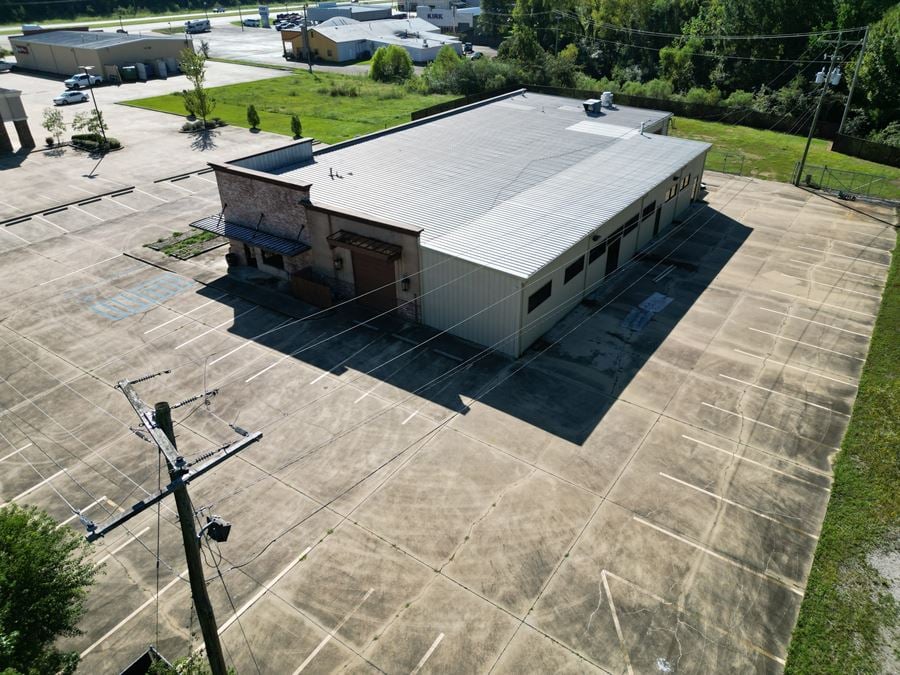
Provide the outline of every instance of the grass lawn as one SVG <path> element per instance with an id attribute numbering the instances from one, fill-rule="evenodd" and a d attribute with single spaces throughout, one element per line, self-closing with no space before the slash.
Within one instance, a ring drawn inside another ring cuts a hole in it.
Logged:
<path id="1" fill-rule="evenodd" d="M 835 465 L 832 492 L 798 621 L 789 650 L 786 672 L 806 675 L 890 672 L 889 660 L 878 660 L 893 648 L 895 663 L 900 657 L 900 608 L 867 558 L 874 552 L 893 553 L 895 566 L 900 554 L 900 382 L 900 252 L 895 246 L 892 265 L 850 422 Z"/>
<path id="2" fill-rule="evenodd" d="M 221 118 L 232 125 L 248 128 L 246 106 L 253 102 L 260 116 L 262 130 L 291 136 L 290 120 L 293 113 L 300 115 L 304 136 L 310 136 L 329 144 L 410 121 L 410 112 L 449 100 L 452 96 L 412 94 L 401 86 L 377 83 L 362 75 L 358 76 L 319 72 L 315 73 L 299 72 L 286 77 L 213 88 L 209 90 L 217 102 L 213 115 Z M 181 115 L 186 115 L 179 93 L 125 102 L 125 104 Z"/>
<path id="3" fill-rule="evenodd" d="M 714 170 L 721 167 L 722 155 L 726 152 L 741 152 L 744 156 L 744 174 L 788 183 L 792 176 L 795 164 L 801 157 L 806 141 L 804 137 L 734 125 L 677 117 L 671 131 L 671 135 L 706 141 L 715 144 L 707 163 L 707 169 Z M 900 199 L 900 169 L 867 161 L 828 150 L 828 142 L 814 137 L 806 163 L 812 165 L 886 176 L 893 180 L 886 195 Z"/>

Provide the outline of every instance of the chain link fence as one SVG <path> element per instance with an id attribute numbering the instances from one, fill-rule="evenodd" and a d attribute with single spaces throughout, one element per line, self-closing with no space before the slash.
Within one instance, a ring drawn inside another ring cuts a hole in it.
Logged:
<path id="1" fill-rule="evenodd" d="M 800 184 L 804 186 L 836 193 L 840 196 L 868 198 L 895 203 L 900 203 L 900 179 L 882 175 L 865 173 L 807 164 L 803 170 L 803 174 L 800 178 Z M 799 167 L 799 161 L 794 170 L 795 177 Z"/>
<path id="2" fill-rule="evenodd" d="M 744 171 L 745 157 L 742 153 L 730 151 L 722 151 L 711 148 L 706 156 L 705 165 L 705 170 L 742 176 Z"/>

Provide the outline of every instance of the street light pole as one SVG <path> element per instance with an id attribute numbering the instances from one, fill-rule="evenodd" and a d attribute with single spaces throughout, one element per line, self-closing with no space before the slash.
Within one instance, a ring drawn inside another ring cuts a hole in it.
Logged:
<path id="1" fill-rule="evenodd" d="M 837 84 L 837 82 L 831 83 L 832 74 L 839 57 L 839 52 L 842 34 L 840 32 L 836 46 L 832 54 L 828 69 L 823 78 L 821 93 L 809 132 L 804 151 L 795 176 L 794 185 L 799 186 L 811 144 L 814 132 L 817 126 L 824 100 L 829 84 Z"/>
<path id="2" fill-rule="evenodd" d="M 94 93 L 93 81 L 89 72 L 87 71 L 95 69 L 93 66 L 81 66 L 87 77 L 90 91 L 97 118 L 99 128 L 104 141 L 104 145 L 108 148 L 108 141 L 105 132 L 102 114 L 98 107 Z"/>

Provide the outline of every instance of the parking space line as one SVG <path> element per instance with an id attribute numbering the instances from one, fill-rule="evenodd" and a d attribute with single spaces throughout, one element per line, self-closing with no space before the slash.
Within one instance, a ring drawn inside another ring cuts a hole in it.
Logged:
<path id="1" fill-rule="evenodd" d="M 780 586 L 801 597 L 805 594 L 791 582 L 771 573 L 760 572 L 741 562 L 719 553 L 708 547 L 693 541 L 635 515 L 632 519 L 663 534 L 695 548 L 709 555 L 760 578 Z"/>
<path id="2" fill-rule="evenodd" d="M 194 341 L 203 337 L 208 334 L 218 330 L 226 325 L 233 324 L 236 320 L 258 308 L 258 306 L 253 306 L 248 310 L 232 317 L 231 319 L 211 328 L 175 347 L 176 350 L 181 348 Z"/>
<path id="3" fill-rule="evenodd" d="M 84 513 L 93 507 L 102 502 L 107 500 L 107 496 L 104 495 L 89 504 L 81 509 L 79 513 L 73 514 L 64 520 L 57 524 L 56 529 L 60 529 L 77 518 L 79 515 Z"/>
<path id="4" fill-rule="evenodd" d="M 841 257 L 855 261 L 868 263 L 885 267 L 889 267 L 889 264 L 868 260 L 868 259 L 844 255 L 825 250 L 816 249 L 802 246 L 798 246 L 799 249 L 812 251 L 836 257 Z"/>
<path id="5" fill-rule="evenodd" d="M 139 188 L 135 188 L 135 191 L 143 194 L 164 203 L 168 203 L 168 200 L 162 198 L 147 192 Z"/>
<path id="6" fill-rule="evenodd" d="M 56 228 L 64 233 L 70 233 L 70 231 L 57 224 L 53 222 L 41 215 L 33 215 L 34 218 L 42 220 L 48 224 Z"/>
<path id="7" fill-rule="evenodd" d="M 863 333 L 854 331 L 838 327 L 830 324 L 800 317 L 792 314 L 760 306 L 759 309 L 802 321 L 819 325 L 834 329 L 835 330 L 859 336 L 868 339 L 870 335 Z"/>
<path id="8" fill-rule="evenodd" d="M 285 319 L 282 323 L 278 324 L 273 328 L 259 335 L 249 338 L 250 339 L 245 338 L 244 342 L 221 356 L 209 362 L 209 366 L 213 366 L 217 363 L 247 346 L 253 344 L 260 346 L 264 346 L 262 343 L 256 342 L 256 339 L 265 335 L 273 333 L 278 330 L 293 322 L 299 321 L 295 319 Z"/>
<path id="9" fill-rule="evenodd" d="M 32 242 L 9 230 L 8 227 L 10 226 L 6 226 L 2 231 L 20 240 L 26 244 L 31 244 Z"/>
<path id="10" fill-rule="evenodd" d="M 419 411 L 418 410 L 414 410 L 406 419 L 405 418 L 401 424 L 401 425 L 405 425 L 410 421 L 417 415 Z"/>
<path id="11" fill-rule="evenodd" d="M 836 239 L 828 236 L 814 233 L 806 232 L 804 236 L 813 236 L 826 239 L 830 241 L 847 245 L 884 252 L 890 252 L 880 248 L 845 240 Z M 868 236 L 867 234 L 862 236 Z"/>
<path id="12" fill-rule="evenodd" d="M 601 571 L 601 579 L 614 625 L 620 645 L 628 674 L 633 675 L 633 668 L 631 662 L 630 657 L 618 617 L 617 612 L 608 582 L 607 576 L 607 572 L 605 569 Z M 662 599 L 654 595 L 653 598 L 668 604 Z M 599 601 L 602 602 L 602 596 Z"/>
<path id="13" fill-rule="evenodd" d="M 1 458 L 0 457 L 0 462 L 4 461 L 12 457 L 33 445 L 30 441 L 29 443 L 22 447 L 8 454 Z"/>
<path id="14" fill-rule="evenodd" d="M 177 188 L 186 192 L 189 194 L 195 194 L 194 192 L 190 190 L 171 181 L 166 181 L 165 185 Z"/>
<path id="15" fill-rule="evenodd" d="M 212 299 L 184 313 L 180 313 L 175 317 L 160 324 L 144 332 L 145 335 L 165 326 L 181 318 L 187 317 L 190 314 L 206 306 L 223 298 L 227 294 L 223 294 L 217 298 Z M 174 309 L 169 311 L 175 311 Z"/>
<path id="16" fill-rule="evenodd" d="M 293 675 L 299 675 L 321 650 L 342 627 L 346 622 L 370 596 L 374 592 L 374 588 L 368 590 L 364 596 L 344 617 L 332 631 L 331 630 L 294 672 Z"/>
<path id="17" fill-rule="evenodd" d="M 776 523 L 781 526 L 816 540 L 818 540 L 817 536 L 775 518 L 765 513 L 756 510 L 695 485 L 672 476 L 663 472 L 659 472 L 660 476 L 684 486 L 704 494 L 724 503 L 757 516 L 763 519 Z"/>
<path id="18" fill-rule="evenodd" d="M 669 265 L 666 269 L 654 278 L 653 277 L 653 282 L 658 282 L 661 280 L 675 269 L 675 265 Z"/>
<path id="19" fill-rule="evenodd" d="M 839 309 L 845 312 L 858 314 L 872 318 L 877 318 L 877 315 L 847 308 L 840 305 L 829 303 L 827 303 L 806 297 L 788 293 L 772 289 L 770 292 L 786 296 L 812 304 Z"/>
<path id="20" fill-rule="evenodd" d="M 726 450 L 687 435 L 682 434 L 682 438 L 692 442 L 717 451 L 744 462 L 758 466 L 772 472 L 826 491 L 831 491 L 828 487 L 822 486 L 810 481 L 766 464 L 746 457 L 735 452 Z M 773 455 L 777 460 L 792 464 L 799 468 L 824 477 L 830 480 L 831 478 L 827 473 L 804 464 L 788 459 Z"/>
<path id="21" fill-rule="evenodd" d="M 411 671 L 410 675 L 416 675 L 421 669 L 439 645 L 445 636 L 445 633 L 440 633 L 412 671 Z"/>
<path id="22" fill-rule="evenodd" d="M 820 282 L 788 274 L 781 272 L 782 276 L 803 281 L 807 283 L 819 285 L 828 287 L 839 290 L 843 292 L 860 295 L 875 299 L 880 300 L 881 296 L 848 289 L 836 285 Z"/>
<path id="23" fill-rule="evenodd" d="M 778 432 L 792 435 L 800 439 L 809 441 L 823 445 L 821 441 L 801 435 L 797 433 L 779 428 L 767 423 L 761 421 L 757 419 L 751 418 L 736 412 L 728 410 L 707 402 L 701 402 L 701 405 L 730 415 L 760 426 L 766 427 Z M 839 448 L 829 448 L 835 452 L 839 452 Z"/>
<path id="24" fill-rule="evenodd" d="M 58 280 L 78 273 L 93 267 L 118 258 L 122 254 L 118 254 L 75 270 L 38 284 L 38 287 L 53 283 Z"/>
<path id="25" fill-rule="evenodd" d="M 8 203 L 1 201 L 0 200 L 0 204 L 1 204 L 10 208 L 16 211 L 22 211 L 24 210 L 20 208 Z"/>
<path id="26" fill-rule="evenodd" d="M 91 217 L 97 219 L 95 220 L 102 221 L 106 219 L 100 217 L 85 210 L 77 206 L 72 205 L 68 207 Z"/>
<path id="27" fill-rule="evenodd" d="M 830 270 L 846 274 L 883 282 L 884 278 L 864 274 L 851 272 L 847 270 L 843 270 L 839 268 L 835 268 L 817 263 L 813 263 L 796 259 L 790 259 L 790 262 L 792 262 L 812 266 L 818 268 Z"/>
<path id="28" fill-rule="evenodd" d="M 218 634 L 220 635 L 237 620 L 254 604 L 261 598 L 282 578 L 304 559 L 311 549 L 311 547 L 307 547 L 300 555 L 295 558 L 273 578 L 268 583 L 264 583 L 262 588 L 246 603 L 239 609 L 227 620 L 222 625 L 218 630 Z"/>
<path id="29" fill-rule="evenodd" d="M 897 243 L 895 238 L 886 237 L 864 233 L 856 231 L 849 231 L 849 233 L 855 234 L 866 237 L 870 238 L 879 239 L 892 242 L 893 243 Z M 888 229 L 887 227 L 883 229 Z"/>
<path id="30" fill-rule="evenodd" d="M 217 181 L 211 180 L 199 175 L 195 175 L 191 177 L 194 178 L 199 179 L 212 184 L 217 185 Z"/>
<path id="31" fill-rule="evenodd" d="M 837 411 L 829 407 L 819 404 L 769 388 L 742 380 L 720 373 L 719 376 L 737 383 L 765 391 L 798 401 L 804 404 L 828 411 L 828 412 L 846 417 L 850 416 L 845 413 Z"/>
<path id="32" fill-rule="evenodd" d="M 158 600 L 159 597 L 173 586 L 187 574 L 187 569 L 177 576 L 137 608 L 95 642 L 81 652 L 80 657 L 83 658 L 89 654 L 97 647 L 104 642 L 151 604 Z"/>
<path id="33" fill-rule="evenodd" d="M 126 208 L 134 212 L 138 212 L 139 210 L 123 202 L 119 201 L 111 200 L 111 202 L 119 206 L 125 207 Z M 114 194 L 113 197 L 115 196 Z"/>
<path id="34" fill-rule="evenodd" d="M 131 543 L 136 541 L 150 530 L 149 525 L 137 533 L 131 534 L 126 541 L 112 550 L 97 562 L 97 565 L 101 565 L 107 560 L 118 553 Z"/>
<path id="35" fill-rule="evenodd" d="M 752 327 L 748 327 L 748 330 L 771 336 L 783 340 L 806 346 L 826 352 L 831 353 L 860 361 L 865 361 L 865 359 L 822 347 L 809 343 L 789 338 L 773 333 L 756 329 Z"/>
<path id="36" fill-rule="evenodd" d="M 856 383 L 843 380 L 819 373 L 810 368 L 799 367 L 783 362 L 776 361 L 768 357 L 750 353 L 739 349 L 732 349 L 737 353 L 769 363 L 816 376 L 849 386 L 856 387 Z"/>
<path id="37" fill-rule="evenodd" d="M 50 483 L 54 479 L 65 472 L 61 470 L 42 480 L 18 495 L 12 498 L 9 503 L 15 502 L 20 499 L 30 494 L 44 485 Z M 1 507 L 6 504 L 0 504 Z"/>

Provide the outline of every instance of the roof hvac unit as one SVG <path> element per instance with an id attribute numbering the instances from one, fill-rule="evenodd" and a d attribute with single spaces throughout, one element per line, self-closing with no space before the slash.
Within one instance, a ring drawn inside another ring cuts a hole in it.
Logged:
<path id="1" fill-rule="evenodd" d="M 609 108 L 613 108 L 613 92 L 607 91 L 602 93 L 601 98 L 602 106 Z"/>
<path id="2" fill-rule="evenodd" d="M 591 114 L 597 114 L 601 112 L 601 101 L 597 99 L 588 99 L 583 102 L 583 106 L 586 113 Z"/>

